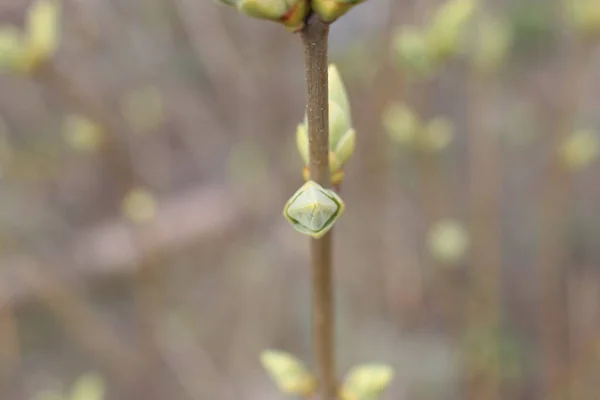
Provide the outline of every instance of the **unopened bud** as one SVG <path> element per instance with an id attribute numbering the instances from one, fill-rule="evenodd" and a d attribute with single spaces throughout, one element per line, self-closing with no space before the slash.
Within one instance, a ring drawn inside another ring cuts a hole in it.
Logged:
<path id="1" fill-rule="evenodd" d="M 314 238 L 319 238 L 323 236 L 328 232 L 344 210 L 344 201 L 332 190 L 326 189 L 314 181 L 308 181 L 289 199 L 284 208 L 283 212 L 284 216 L 292 225 L 296 231 L 310 236 Z"/>
<path id="2" fill-rule="evenodd" d="M 474 68 L 481 72 L 487 73 L 496 71 L 504 62 L 511 46 L 513 37 L 509 26 L 506 22 L 489 18 L 480 24 L 472 60 Z"/>
<path id="3" fill-rule="evenodd" d="M 301 361 L 289 353 L 273 350 L 265 350 L 260 354 L 260 359 L 263 366 L 277 385 L 281 392 L 285 394 L 309 397 L 313 395 L 316 389 L 317 385 L 316 379 L 308 370 Z"/>
<path id="4" fill-rule="evenodd" d="M 61 7 L 58 0 L 38 0 L 31 5 L 28 11 L 25 36 L 24 41 L 24 55 L 22 68 L 27 71 L 31 71 L 50 58 L 58 49 L 60 36 L 60 15 Z"/>
<path id="5" fill-rule="evenodd" d="M 316 13 L 320 16 L 323 21 L 328 22 L 332 22 L 348 12 L 351 8 L 358 4 L 363 2 L 365 0 L 312 0 L 312 7 Z"/>
<path id="6" fill-rule="evenodd" d="M 427 33 L 427 45 L 430 52 L 434 57 L 437 62 L 442 62 L 456 54 L 460 47 L 463 33 L 467 24 L 471 19 L 475 12 L 476 0 L 449 0 L 438 9 L 433 17 Z"/>
<path id="7" fill-rule="evenodd" d="M 452 141 L 454 137 L 454 127 L 451 121 L 443 117 L 434 117 L 427 125 L 424 129 L 419 138 L 418 144 L 422 149 L 427 151 L 438 152 L 446 148 Z"/>
<path id="8" fill-rule="evenodd" d="M 418 116 L 404 104 L 397 103 L 393 103 L 386 108 L 382 117 L 382 123 L 388 134 L 392 139 L 402 145 L 411 145 L 415 142 L 417 135 L 421 128 L 421 123 Z"/>
<path id="9" fill-rule="evenodd" d="M 470 241 L 468 233 L 464 227 L 458 222 L 450 219 L 440 221 L 431 228 L 428 239 L 428 246 L 432 256 L 440 263 L 448 265 L 454 264 L 462 260 L 468 250 Z"/>
<path id="10" fill-rule="evenodd" d="M 393 36 L 393 47 L 399 66 L 415 78 L 423 78 L 430 77 L 434 71 L 436 66 L 434 61 L 431 56 L 426 37 L 417 27 L 405 26 L 395 32 Z"/>
<path id="11" fill-rule="evenodd" d="M 0 72 L 5 71 L 9 72 L 15 70 L 19 65 L 22 54 L 22 47 L 21 38 L 16 28 L 12 27 L 0 27 Z"/>
<path id="12" fill-rule="evenodd" d="M 596 37 L 600 36 L 600 2 L 597 0 L 565 0 L 565 5 L 568 15 L 576 29 L 584 35 L 589 36 Z"/>
<path id="13" fill-rule="evenodd" d="M 597 159 L 600 154 L 600 140 L 594 132 L 586 130 L 580 130 L 572 134 L 565 140 L 560 149 L 560 155 L 565 166 L 570 170 L 575 171 L 579 171 L 584 169 L 594 161 Z"/>
<path id="14" fill-rule="evenodd" d="M 352 126 L 352 122 L 351 113 L 347 93 L 337 68 L 332 64 L 329 69 L 329 159 L 332 184 L 337 184 L 341 182 L 344 177 L 342 167 L 349 159 L 353 153 L 355 148 L 356 133 Z M 305 168 L 303 174 L 306 181 L 310 178 L 308 167 L 309 163 L 309 133 L 306 115 L 304 121 L 297 128 L 296 139 L 299 152 L 305 164 Z"/>
<path id="15" fill-rule="evenodd" d="M 23 33 L 12 27 L 0 27 L 0 71 L 14 72 L 25 74 L 30 73 L 53 56 L 59 46 L 60 32 L 60 4 L 58 0 L 38 0 L 29 7 L 26 19 L 26 29 Z"/>
<path id="16" fill-rule="evenodd" d="M 221 2 L 235 7 L 241 12 L 249 16 L 256 18 L 274 21 L 282 24 L 292 31 L 299 31 L 304 25 L 304 21 L 309 11 L 309 7 L 308 0 L 221 0 Z"/>

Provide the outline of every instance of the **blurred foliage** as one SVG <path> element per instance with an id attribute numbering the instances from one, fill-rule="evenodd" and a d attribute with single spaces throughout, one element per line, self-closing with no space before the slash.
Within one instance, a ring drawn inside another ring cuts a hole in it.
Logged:
<path id="1" fill-rule="evenodd" d="M 42 392 L 35 395 L 33 400 L 103 400 L 105 397 L 105 387 L 103 379 L 98 375 L 94 373 L 89 373 L 81 376 L 74 382 L 70 390 L 64 394 L 59 392 L 53 391 Z"/>

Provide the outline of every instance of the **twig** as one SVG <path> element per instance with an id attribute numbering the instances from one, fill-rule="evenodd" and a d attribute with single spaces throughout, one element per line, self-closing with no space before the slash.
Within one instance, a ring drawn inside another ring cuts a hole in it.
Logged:
<path id="1" fill-rule="evenodd" d="M 490 106 L 491 97 L 496 88 L 495 77 L 480 74 L 474 69 L 470 71 L 469 118 L 469 166 L 470 176 L 469 207 L 471 247 L 469 292 L 466 305 L 467 331 L 476 331 L 494 332 L 500 327 L 501 297 L 501 222 L 500 217 L 501 179 L 502 172 L 500 144 L 497 135 L 493 135 L 486 128 L 486 112 Z M 484 371 L 478 370 L 476 365 L 469 366 L 468 398 L 477 399 L 498 399 L 501 394 L 501 366 L 498 346 L 491 348 L 493 360 Z"/>
<path id="2" fill-rule="evenodd" d="M 10 298 L 0 297 L 0 384 L 6 383 L 15 378 L 15 373 L 21 361 L 21 347 L 14 308 Z"/>
<path id="3" fill-rule="evenodd" d="M 327 58 L 329 26 L 313 15 L 308 18 L 305 28 L 301 32 L 304 49 L 307 89 L 307 111 L 309 132 L 310 178 L 325 187 L 330 187 L 330 178 L 328 152 L 328 62 Z M 332 274 L 332 230 L 320 239 L 312 239 L 310 244 L 313 294 L 313 343 L 319 378 L 322 400 L 336 399 L 336 387 L 334 353 L 334 328 Z"/>
<path id="4" fill-rule="evenodd" d="M 547 398 L 555 398 L 558 389 L 557 385 L 567 382 L 566 387 L 561 387 L 561 398 L 569 399 L 573 374 L 570 367 L 571 356 L 569 346 L 568 317 L 565 281 L 565 264 L 568 258 L 569 247 L 568 243 L 567 230 L 572 207 L 572 178 L 556 152 L 549 165 L 543 184 L 540 212 L 540 236 L 537 271 L 540 282 L 540 294 L 539 305 L 541 346 L 544 362 L 542 382 L 542 397 Z M 563 104 L 554 122 L 555 130 L 553 140 L 556 147 L 572 132 L 576 122 L 578 110 L 590 78 L 590 59 L 592 52 L 588 42 L 577 43 L 564 77 Z"/>

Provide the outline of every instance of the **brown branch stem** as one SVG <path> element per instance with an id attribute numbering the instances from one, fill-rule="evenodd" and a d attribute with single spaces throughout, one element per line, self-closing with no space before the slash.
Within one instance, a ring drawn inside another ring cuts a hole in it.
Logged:
<path id="1" fill-rule="evenodd" d="M 328 128 L 328 42 L 329 26 L 313 15 L 308 18 L 305 28 L 301 32 L 304 49 L 307 90 L 307 112 L 309 131 L 309 143 L 310 175 L 312 180 L 325 187 L 330 187 Z M 320 239 L 311 239 L 310 247 L 313 295 L 313 344 L 320 385 L 321 400 L 331 400 L 336 398 L 337 387 L 335 375 L 334 346 L 333 284 L 332 261 L 332 230 Z"/>

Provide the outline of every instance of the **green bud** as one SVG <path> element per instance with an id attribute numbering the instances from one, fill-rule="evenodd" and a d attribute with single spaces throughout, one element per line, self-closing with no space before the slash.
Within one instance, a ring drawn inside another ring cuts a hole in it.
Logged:
<path id="1" fill-rule="evenodd" d="M 342 79 L 338 69 L 334 64 L 330 64 L 328 68 L 328 101 L 331 103 L 336 103 L 342 110 L 346 114 L 348 119 L 350 118 L 350 108 L 348 96 Z"/>
<path id="2" fill-rule="evenodd" d="M 393 34 L 393 49 L 398 61 L 399 66 L 410 74 L 415 78 L 423 78 L 430 77 L 434 71 L 436 66 L 434 61 L 431 56 L 428 46 L 426 36 L 418 28 L 410 26 L 404 26 Z"/>
<path id="3" fill-rule="evenodd" d="M 332 176 L 332 184 L 339 184 L 343 178 L 342 166 L 349 160 L 355 149 L 356 132 L 352 127 L 352 120 L 348 97 L 342 80 L 336 67 L 332 64 L 328 68 L 329 88 L 329 155 L 330 169 Z M 303 173 L 305 180 L 309 179 L 308 165 L 309 163 L 309 134 L 306 114 L 304 120 L 297 128 L 296 135 L 296 141 L 299 152 L 306 166 Z"/>
<path id="4" fill-rule="evenodd" d="M 38 0 L 30 6 L 27 16 L 24 55 L 22 69 L 26 71 L 31 71 L 50 58 L 58 49 L 60 36 L 60 18 L 61 6 L 59 0 Z"/>
<path id="5" fill-rule="evenodd" d="M 101 400 L 105 398 L 106 389 L 106 385 L 101 376 L 95 373 L 86 373 L 78 378 L 74 384 L 71 390 L 70 400 Z"/>
<path id="6" fill-rule="evenodd" d="M 309 159 L 309 138 L 308 125 L 305 119 L 305 121 L 297 126 L 296 137 L 296 142 L 298 150 L 303 161 L 305 165 L 309 165 L 310 160 Z"/>
<path id="7" fill-rule="evenodd" d="M 434 117 L 427 125 L 419 138 L 419 145 L 423 150 L 437 152 L 446 148 L 452 141 L 454 137 L 454 127 L 451 121 L 442 117 Z"/>
<path id="8" fill-rule="evenodd" d="M 412 145 L 415 141 L 418 134 L 421 129 L 421 123 L 418 116 L 404 104 L 396 103 L 391 103 L 385 110 L 382 117 L 382 123 L 391 139 L 402 145 Z"/>
<path id="9" fill-rule="evenodd" d="M 219 0 L 223 3 L 235 7 L 241 12 L 251 17 L 274 21 L 282 24 L 292 31 L 299 31 L 304 25 L 304 21 L 309 12 L 309 5 L 308 0 Z"/>
<path id="10" fill-rule="evenodd" d="M 289 199 L 284 208 L 283 212 L 284 216 L 298 232 L 317 238 L 324 236 L 331 228 L 335 222 L 343 212 L 345 207 L 342 199 L 332 190 L 326 189 L 315 182 L 309 180 Z"/>
<path id="11" fill-rule="evenodd" d="M 572 171 L 579 171 L 584 169 L 598 158 L 600 154 L 600 140 L 594 132 L 587 130 L 581 130 L 573 133 L 564 141 L 559 150 L 562 161 L 567 168 Z"/>
<path id="12" fill-rule="evenodd" d="M 312 0 L 312 7 L 315 12 L 320 16 L 323 21 L 328 22 L 332 22 L 348 12 L 351 8 L 358 4 L 363 2 L 365 0 Z"/>
<path id="13" fill-rule="evenodd" d="M 450 0 L 439 7 L 432 19 L 427 32 L 427 47 L 430 52 L 438 62 L 442 62 L 457 53 L 460 47 L 463 34 L 467 24 L 471 19 L 474 14 L 476 6 L 476 0 Z"/>
<path id="14" fill-rule="evenodd" d="M 595 37 L 600 36 L 600 3 L 596 0 L 564 0 L 567 13 L 575 28 L 583 34 L 583 35 Z"/>
<path id="15" fill-rule="evenodd" d="M 361 365 L 354 367 L 349 371 L 340 390 L 340 396 L 341 400 L 351 400 L 374 399 L 378 399 L 383 392 L 390 384 L 394 374 L 393 370 L 390 366 L 383 364 L 373 364 Z"/>
<path id="16" fill-rule="evenodd" d="M 502 65 L 511 46 L 513 38 L 510 27 L 506 22 L 496 19 L 488 18 L 480 24 L 472 60 L 474 68 L 481 72 L 486 73 L 496 71 Z"/>
<path id="17" fill-rule="evenodd" d="M 7 71 L 9 72 L 15 70 L 18 66 L 22 57 L 22 39 L 17 29 L 15 27 L 0 27 L 0 71 Z"/>
<path id="18" fill-rule="evenodd" d="M 469 247 L 470 241 L 468 233 L 464 227 L 458 222 L 454 220 L 449 219 L 440 221 L 431 228 L 428 237 L 428 246 L 432 256 L 440 263 L 448 265 L 454 264 L 462 260 L 467 252 Z"/>
<path id="19" fill-rule="evenodd" d="M 315 377 L 311 374 L 301 361 L 289 353 L 273 350 L 266 350 L 261 353 L 260 358 L 261 363 L 270 376 L 275 382 L 282 393 L 287 394 L 308 397 L 314 394 L 317 386 Z"/>

